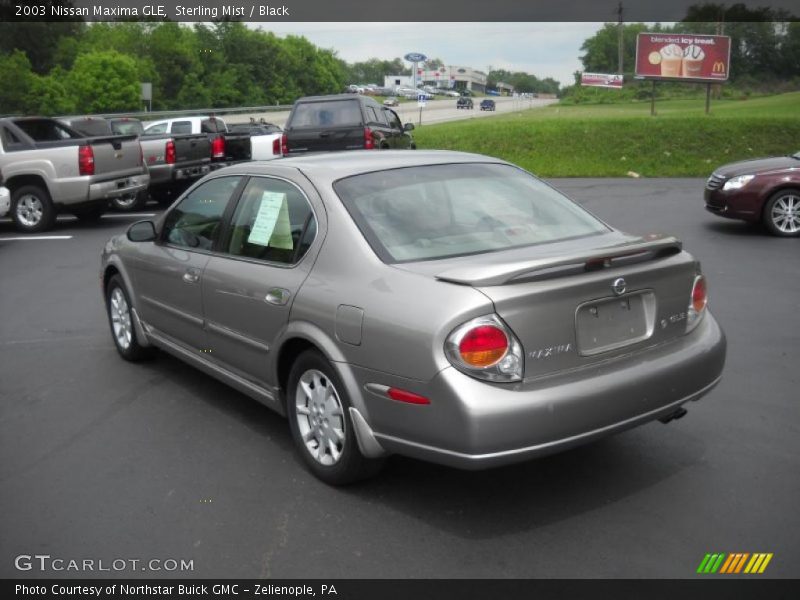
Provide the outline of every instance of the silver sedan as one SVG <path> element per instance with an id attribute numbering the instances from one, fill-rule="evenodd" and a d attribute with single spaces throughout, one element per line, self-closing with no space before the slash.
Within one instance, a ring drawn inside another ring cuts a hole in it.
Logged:
<path id="1" fill-rule="evenodd" d="M 197 182 L 156 221 L 140 221 L 105 245 L 100 276 L 114 343 L 124 359 L 140 361 L 159 347 L 287 416 L 296 447 L 313 474 L 331 484 L 349 483 L 376 472 L 386 455 L 396 453 L 467 469 L 501 465 L 559 451 L 653 420 L 667 422 L 686 414 L 683 405 L 706 394 L 720 379 L 726 352 L 725 336 L 707 307 L 707 285 L 699 264 L 675 238 L 655 235 L 635 236 L 613 229 L 525 170 L 486 156 L 448 152 L 354 151 L 239 165 L 219 170 Z"/>

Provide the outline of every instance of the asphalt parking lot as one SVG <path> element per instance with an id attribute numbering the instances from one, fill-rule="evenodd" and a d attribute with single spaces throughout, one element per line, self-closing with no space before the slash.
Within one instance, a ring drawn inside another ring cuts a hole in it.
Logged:
<path id="1" fill-rule="evenodd" d="M 17 571 L 13 559 L 20 554 L 45 554 L 66 559 L 192 559 L 193 572 L 121 572 L 126 576 L 189 576 L 197 578 L 464 577 L 692 577 L 706 552 L 774 552 L 764 577 L 794 577 L 800 557 L 800 431 L 798 345 L 800 318 L 800 269 L 797 240 L 770 238 L 757 227 L 712 216 L 702 209 L 702 179 L 581 180 L 552 182 L 609 223 L 634 233 L 675 233 L 702 262 L 709 281 L 710 307 L 728 334 L 728 360 L 721 384 L 682 419 L 665 426 L 656 422 L 588 446 L 532 462 L 485 472 L 462 472 L 395 456 L 377 479 L 344 490 L 327 487 L 305 471 L 294 452 L 286 422 L 271 411 L 167 355 L 138 366 L 119 359 L 108 332 L 98 278 L 99 252 L 107 237 L 124 230 L 136 217 L 110 216 L 91 226 L 66 217 L 43 239 L 22 239 L 9 222 L 0 222 L 0 456 L 0 577 L 84 576 L 88 573 Z"/>

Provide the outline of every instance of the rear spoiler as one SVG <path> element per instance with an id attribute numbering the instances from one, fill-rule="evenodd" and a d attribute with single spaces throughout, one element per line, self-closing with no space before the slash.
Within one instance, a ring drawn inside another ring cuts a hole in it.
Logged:
<path id="1" fill-rule="evenodd" d="M 88 136 L 82 139 L 91 145 L 109 142 L 113 144 L 118 143 L 137 140 L 139 136 L 134 134 L 122 135 L 124 134 L 117 135 L 112 135 L 97 136 L 91 137 Z"/>
<path id="2" fill-rule="evenodd" d="M 448 270 L 435 276 L 438 280 L 478 287 L 487 286 L 503 285 L 523 276 L 527 279 L 539 275 L 556 276 L 577 270 L 590 271 L 618 265 L 645 261 L 680 253 L 683 244 L 674 236 L 650 235 L 645 238 L 639 238 L 628 242 L 572 253 L 514 262 L 460 267 Z"/>

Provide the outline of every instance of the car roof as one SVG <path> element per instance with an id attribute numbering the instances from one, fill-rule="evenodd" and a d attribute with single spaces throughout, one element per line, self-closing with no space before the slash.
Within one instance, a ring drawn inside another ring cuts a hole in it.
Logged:
<path id="1" fill-rule="evenodd" d="M 332 101 L 344 100 L 355 101 L 366 103 L 377 103 L 373 98 L 369 96 L 349 94 L 331 94 L 333 95 L 310 96 L 299 98 L 294 104 L 309 102 Z"/>
<path id="2" fill-rule="evenodd" d="M 254 161 L 236 165 L 217 171 L 218 174 L 275 175 L 284 170 L 299 170 L 316 182 L 325 182 L 330 183 L 343 178 L 371 172 L 401 168 L 460 163 L 485 163 L 508 164 L 499 159 L 479 154 L 441 150 L 380 150 L 353 150 L 337 152 L 323 152 L 268 161 Z"/>

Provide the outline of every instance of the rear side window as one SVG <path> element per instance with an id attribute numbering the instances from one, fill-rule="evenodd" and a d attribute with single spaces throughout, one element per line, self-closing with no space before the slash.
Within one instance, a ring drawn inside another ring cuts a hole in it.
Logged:
<path id="1" fill-rule="evenodd" d="M 188 134 L 192 133 L 192 125 L 190 121 L 177 121 L 172 123 L 171 129 L 171 133 L 180 134 Z"/>
<path id="2" fill-rule="evenodd" d="M 162 134 L 167 132 L 167 123 L 161 123 L 148 126 L 145 130 L 145 134 Z"/>
<path id="3" fill-rule="evenodd" d="M 168 214 L 165 220 L 163 238 L 168 244 L 191 249 L 211 250 L 220 228 L 222 217 L 232 194 L 241 180 L 240 176 L 216 178 L 198 186 L 175 207 Z"/>
<path id="4" fill-rule="evenodd" d="M 293 264 L 299 261 L 307 251 L 316 233 L 316 224 L 311 206 L 305 196 L 297 187 L 284 181 L 270 178 L 257 177 L 250 180 L 244 191 L 234 214 L 226 251 L 231 255 L 284 264 Z"/>
<path id="5" fill-rule="evenodd" d="M 307 102 L 300 103 L 295 107 L 291 122 L 291 129 L 328 127 L 357 126 L 362 124 L 362 118 L 359 101 L 350 100 L 339 100 L 335 101 Z"/>

